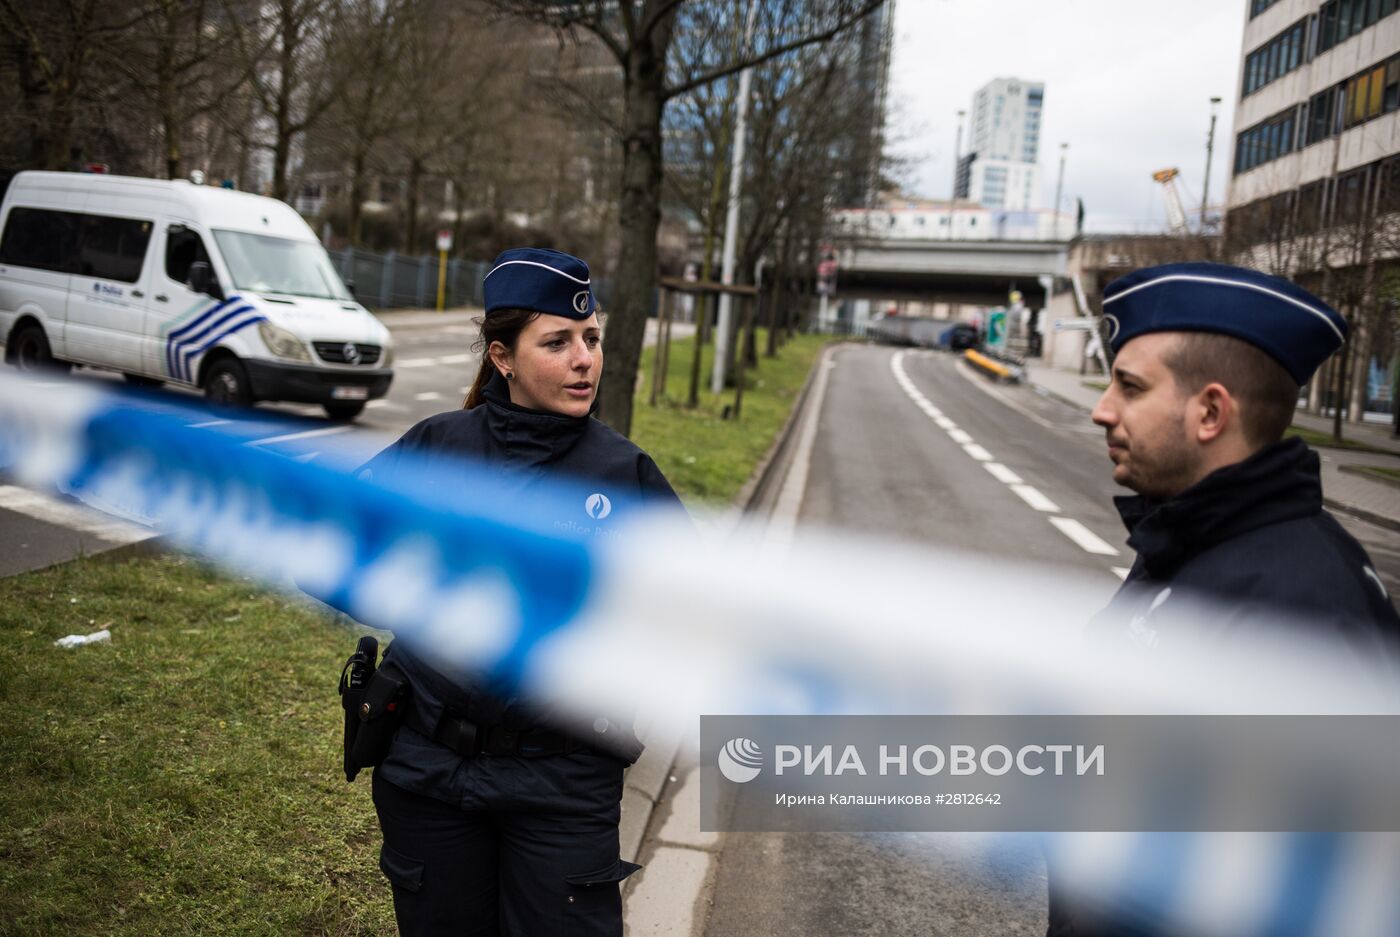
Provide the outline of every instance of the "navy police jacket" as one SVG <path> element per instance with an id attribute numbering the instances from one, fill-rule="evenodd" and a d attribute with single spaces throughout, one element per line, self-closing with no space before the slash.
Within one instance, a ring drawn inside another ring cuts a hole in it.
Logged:
<path id="1" fill-rule="evenodd" d="M 1089 627 L 1093 639 L 1130 642 L 1147 650 L 1169 646 L 1190 610 L 1180 619 L 1173 611 L 1192 598 L 1214 600 L 1208 635 L 1223 644 L 1260 639 L 1260 621 L 1307 630 L 1350 650 L 1353 657 L 1375 663 L 1400 649 L 1400 618 L 1365 550 L 1323 507 L 1319 457 L 1297 438 L 1270 445 L 1242 462 L 1218 470 L 1178 496 L 1158 503 L 1138 496 L 1114 499 L 1139 556 L 1120 590 Z M 1050 867 L 1050 907 L 1047 937 L 1160 937 L 1165 931 L 1141 909 L 1114 903 L 1100 907 L 1063 889 L 1053 862 Z"/>
<path id="2" fill-rule="evenodd" d="M 1177 595 L 1219 600 L 1226 613 L 1216 627 L 1227 630 L 1234 618 L 1283 610 L 1291 621 L 1367 654 L 1396 648 L 1400 641 L 1400 618 L 1366 551 L 1323 507 L 1319 457 L 1296 437 L 1267 447 L 1242 462 L 1222 468 L 1174 498 L 1158 503 L 1142 497 L 1121 497 L 1114 500 L 1130 534 L 1128 543 L 1138 554 L 1132 570 L 1108 607 L 1096 617 L 1090 631 L 1099 636 L 1120 637 L 1148 647 L 1170 639 L 1168 616 L 1162 613 Z"/>
<path id="3" fill-rule="evenodd" d="M 526 496 L 534 484 L 573 480 L 595 495 L 579 499 L 576 516 L 557 518 L 554 527 L 575 535 L 605 534 L 635 506 L 681 508 L 681 502 L 651 458 L 634 444 L 592 416 L 576 418 L 529 409 L 510 403 L 506 381 L 494 373 L 483 390 L 484 403 L 470 410 L 443 412 L 422 421 L 360 469 L 360 476 L 388 482 L 407 455 L 415 465 L 444 468 L 435 478 L 451 478 L 453 465 L 469 459 L 478 471 L 498 469 L 503 485 Z M 429 742 L 411 729 L 436 725 L 445 712 L 482 724 L 522 729 L 551 724 L 548 716 L 521 699 L 503 698 L 469 675 L 446 675 L 428 664 L 398 639 L 385 654 L 409 679 L 415 716 L 399 731 L 381 770 L 394 783 L 429 794 L 435 774 L 445 782 L 460 761 L 454 752 Z M 629 724 L 600 718 L 585 743 L 631 763 L 642 748 Z M 435 767 L 423 763 L 426 759 L 442 762 Z"/>

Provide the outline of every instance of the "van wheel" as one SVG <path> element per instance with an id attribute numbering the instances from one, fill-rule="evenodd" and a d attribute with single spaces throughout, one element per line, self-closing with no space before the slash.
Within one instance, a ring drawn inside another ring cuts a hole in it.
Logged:
<path id="1" fill-rule="evenodd" d="M 354 420 L 364 410 L 366 403 L 362 401 L 339 401 L 323 403 L 323 407 L 331 420 L 341 422 Z"/>
<path id="2" fill-rule="evenodd" d="M 68 370 L 68 364 L 54 359 L 45 333 L 41 326 L 34 324 L 26 324 L 11 334 L 8 358 L 21 371 L 33 372 L 44 371 L 52 372 Z"/>
<path id="3" fill-rule="evenodd" d="M 163 386 L 164 381 L 146 376 L 129 373 L 124 373 L 124 377 L 127 382 L 136 387 L 145 388 L 157 388 Z"/>
<path id="4" fill-rule="evenodd" d="M 250 406 L 253 402 L 250 384 L 245 369 L 236 358 L 226 357 L 211 365 L 205 377 L 203 388 L 206 399 L 216 406 L 241 408 Z"/>

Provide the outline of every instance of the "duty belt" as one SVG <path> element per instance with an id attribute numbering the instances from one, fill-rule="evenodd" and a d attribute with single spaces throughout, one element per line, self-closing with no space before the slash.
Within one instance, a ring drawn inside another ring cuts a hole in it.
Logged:
<path id="1" fill-rule="evenodd" d="M 584 749 L 586 746 L 564 733 L 548 729 L 518 729 L 501 726 L 484 726 L 446 712 L 433 733 L 434 740 L 464 757 L 484 754 L 493 756 L 514 755 L 532 757 L 567 754 Z"/>

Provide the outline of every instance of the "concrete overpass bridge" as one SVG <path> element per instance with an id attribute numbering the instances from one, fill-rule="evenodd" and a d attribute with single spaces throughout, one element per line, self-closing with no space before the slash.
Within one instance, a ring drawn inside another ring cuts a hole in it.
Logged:
<path id="1" fill-rule="evenodd" d="M 865 238 L 837 242 L 838 269 L 836 299 L 901 300 L 986 306 L 1005 305 L 1010 290 L 1020 290 L 1029 309 L 1043 309 L 1046 301 L 1045 282 L 1066 275 L 1069 245 L 1068 241 L 895 239 Z"/>

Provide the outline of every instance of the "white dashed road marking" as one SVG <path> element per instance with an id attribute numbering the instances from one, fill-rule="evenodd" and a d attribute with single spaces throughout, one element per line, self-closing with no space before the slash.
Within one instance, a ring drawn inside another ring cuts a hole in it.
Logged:
<path id="1" fill-rule="evenodd" d="M 1098 555 L 1109 556 L 1116 556 L 1120 554 L 1118 550 L 1100 538 L 1077 520 L 1058 516 L 1049 517 L 1050 522 L 1065 535 L 1087 552 Z"/>
<path id="2" fill-rule="evenodd" d="M 1075 519 L 1061 516 L 1059 506 L 1041 491 L 1025 482 L 1016 472 L 994 460 L 990 452 L 974 441 L 972 437 L 939 411 L 913 383 L 904 370 L 903 361 L 908 352 L 900 351 L 891 356 L 890 366 L 897 383 L 921 410 L 973 459 L 981 462 L 992 476 L 1007 486 L 1032 509 L 1052 515 L 1048 520 L 1063 534 L 1088 553 L 1104 556 L 1118 556 L 1120 552 Z M 1023 413 L 1036 422 L 1051 428 L 1048 422 L 998 394 L 994 394 L 1003 402 Z M 1127 578 L 1128 569 L 1113 566 L 1111 571 L 1121 579 Z"/>
<path id="3" fill-rule="evenodd" d="M 427 358 L 423 359 L 409 359 L 397 361 L 394 366 L 397 368 L 417 368 L 433 366 L 439 363 L 439 359 L 433 358 Z"/>
<path id="4" fill-rule="evenodd" d="M 1125 580 L 1130 572 L 1130 568 L 1124 567 L 1112 567 L 1112 572 L 1120 578 L 1120 579 Z"/>
<path id="5" fill-rule="evenodd" d="M 448 364 L 446 365 L 465 363 L 475 360 L 475 356 L 470 354 L 456 354 L 437 359 L 440 364 Z"/>
<path id="6" fill-rule="evenodd" d="M 262 446 L 295 440 L 327 436 L 346 432 L 352 429 L 352 425 L 345 424 L 264 438 L 244 443 L 248 446 Z"/>
<path id="7" fill-rule="evenodd" d="M 984 468 L 998 480 L 1007 485 L 1022 484 L 1023 480 L 1020 476 L 1001 463 L 994 462 L 990 462 L 984 465 Z"/>
<path id="8" fill-rule="evenodd" d="M 421 401 L 428 401 L 437 400 L 442 398 L 442 394 L 434 391 L 429 391 L 416 394 L 414 400 Z"/>
<path id="9" fill-rule="evenodd" d="M 1027 484 L 1014 484 L 1010 486 L 1011 490 L 1025 501 L 1029 506 L 1038 511 L 1053 513 L 1059 513 L 1059 507 L 1050 499 L 1037 489 Z"/>

